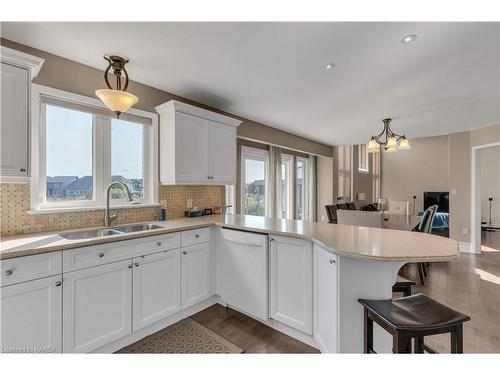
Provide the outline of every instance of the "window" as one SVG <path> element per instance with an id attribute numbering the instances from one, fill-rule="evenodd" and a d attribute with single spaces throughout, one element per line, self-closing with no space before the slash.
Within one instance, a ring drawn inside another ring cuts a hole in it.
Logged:
<path id="1" fill-rule="evenodd" d="M 137 110 L 130 110 L 119 119 L 114 118 L 112 114 L 97 100 L 33 84 L 34 95 L 39 97 L 39 101 L 33 101 L 33 111 L 39 114 L 40 124 L 33 127 L 33 152 L 40 157 L 33 158 L 32 199 L 33 209 L 70 209 L 88 207 L 102 207 L 105 203 L 105 189 L 111 181 L 120 181 L 127 185 L 136 203 L 156 203 L 157 157 L 156 136 L 157 130 L 157 115 Z M 118 188 L 111 190 L 111 205 L 127 204 L 123 191 Z"/>
<path id="2" fill-rule="evenodd" d="M 282 219 L 292 219 L 292 197 L 293 175 L 293 155 L 282 154 L 281 170 L 282 186 L 281 196 L 282 202 Z"/>
<path id="3" fill-rule="evenodd" d="M 339 146 L 337 149 L 337 156 L 338 178 L 338 198 L 346 202 L 351 202 L 351 171 L 352 157 L 351 146 Z"/>
<path id="4" fill-rule="evenodd" d="M 295 191 L 296 201 L 296 219 L 301 220 L 305 219 L 305 214 L 308 194 L 307 189 L 307 168 L 308 162 L 307 158 L 297 157 L 296 160 L 296 187 Z"/>
<path id="5" fill-rule="evenodd" d="M 267 203 L 266 200 L 266 192 L 268 189 L 268 179 L 269 157 L 268 151 L 247 147 L 242 147 L 241 158 L 241 170 L 242 174 L 241 183 L 241 210 L 242 214 L 260 216 L 266 216 Z"/>
<path id="6" fill-rule="evenodd" d="M 372 186 L 373 202 L 377 202 L 381 195 L 380 192 L 380 152 L 376 152 L 378 153 L 373 153 L 372 160 Z"/>
<path id="7" fill-rule="evenodd" d="M 366 144 L 362 144 L 358 145 L 358 171 L 361 173 L 369 173 L 369 156 L 367 146 Z"/>
<path id="8" fill-rule="evenodd" d="M 123 120 L 111 119 L 111 160 L 112 166 L 111 171 L 112 181 L 117 181 L 125 183 L 128 187 L 134 199 L 144 200 L 144 177 L 143 173 L 144 153 L 144 148 L 143 141 L 144 139 L 145 125 L 130 122 Z M 125 200 L 125 196 L 123 190 L 114 188 L 112 191 L 112 200 Z"/>
<path id="9" fill-rule="evenodd" d="M 93 159 L 93 116 L 87 113 L 47 104 L 45 109 L 46 117 L 46 202 L 71 201 L 88 201 L 94 199 Z M 79 140 L 72 142 L 68 140 Z"/>

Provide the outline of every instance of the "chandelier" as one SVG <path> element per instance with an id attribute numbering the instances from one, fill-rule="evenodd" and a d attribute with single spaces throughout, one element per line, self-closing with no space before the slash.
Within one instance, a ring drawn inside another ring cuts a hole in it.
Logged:
<path id="1" fill-rule="evenodd" d="M 395 152 L 399 149 L 400 150 L 406 150 L 411 148 L 409 141 L 405 135 L 400 135 L 393 132 L 390 126 L 391 118 L 383 119 L 384 127 L 381 133 L 375 136 L 372 136 L 368 144 L 368 153 L 375 153 L 380 151 L 380 146 L 382 146 L 386 152 Z"/>
<path id="2" fill-rule="evenodd" d="M 138 102 L 137 96 L 127 92 L 129 81 L 128 74 L 124 65 L 130 61 L 118 56 L 114 56 L 104 56 L 104 59 L 110 63 L 104 73 L 104 78 L 108 89 L 100 89 L 95 91 L 96 96 L 112 111 L 116 113 L 117 118 L 119 118 L 120 114 L 128 110 L 133 105 Z M 113 68 L 113 73 L 116 78 L 116 89 L 113 89 L 108 79 L 108 74 L 111 68 Z M 122 89 L 121 78 L 122 70 L 125 75 L 125 81 Z"/>

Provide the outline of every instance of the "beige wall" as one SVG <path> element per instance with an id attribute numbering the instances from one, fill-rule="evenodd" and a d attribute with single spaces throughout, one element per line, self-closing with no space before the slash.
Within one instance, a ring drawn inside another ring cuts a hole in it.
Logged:
<path id="1" fill-rule="evenodd" d="M 195 102 L 187 98 L 180 97 L 175 95 L 131 80 L 128 90 L 139 97 L 139 102 L 133 107 L 154 113 L 154 107 L 167 101 L 174 99 L 234 117 L 244 121 L 238 129 L 238 136 L 256 140 L 313 154 L 331 156 L 331 146 L 326 145 L 267 126 L 224 111 Z M 44 58 L 45 61 L 39 74 L 35 79 L 35 83 L 95 98 L 95 90 L 104 86 L 103 71 L 106 66 L 103 58 L 103 70 L 98 69 L 58 56 L 5 39 L 0 38 L 0 45 L 4 46 Z"/>
<path id="2" fill-rule="evenodd" d="M 470 175 L 471 165 L 471 136 L 470 132 L 461 132 L 459 133 L 454 133 L 449 136 L 450 140 L 450 164 L 449 168 L 450 182 L 450 237 L 462 242 L 469 242 L 470 238 L 470 217 L 471 179 Z"/>
<path id="3" fill-rule="evenodd" d="M 333 187 L 334 177 L 334 165 L 333 158 L 319 157 L 317 159 L 317 221 L 328 222 L 328 218 L 325 209 L 325 205 L 329 205 L 335 202 L 334 199 L 334 191 Z"/>
<path id="4" fill-rule="evenodd" d="M 493 198 L 491 217 L 496 218 L 495 223 L 499 226 L 500 218 L 500 146 L 495 146 L 482 149 L 479 150 L 480 168 L 481 216 L 481 221 L 487 221 L 489 217 L 489 197 Z"/>
<path id="5" fill-rule="evenodd" d="M 413 198 L 411 197 L 416 196 L 416 208 L 418 212 L 423 210 L 423 191 L 449 191 L 450 182 L 449 175 L 449 136 L 439 136 L 437 137 L 428 137 L 411 139 L 411 143 L 412 149 L 392 153 L 382 152 L 382 158 L 383 166 L 381 174 L 382 185 L 381 190 L 382 196 L 397 201 L 409 201 L 412 206 Z"/>

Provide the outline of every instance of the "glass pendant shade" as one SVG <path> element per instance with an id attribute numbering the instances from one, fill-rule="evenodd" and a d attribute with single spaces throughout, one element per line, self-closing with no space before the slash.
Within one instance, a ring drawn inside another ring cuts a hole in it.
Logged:
<path id="1" fill-rule="evenodd" d="M 387 152 L 397 152 L 397 147 L 386 147 L 385 150 Z"/>
<path id="2" fill-rule="evenodd" d="M 371 139 L 368 144 L 368 153 L 376 153 L 380 151 L 380 146 L 375 139 Z"/>
<path id="3" fill-rule="evenodd" d="M 118 117 L 121 113 L 126 111 L 136 103 L 138 102 L 137 96 L 125 91 L 110 89 L 100 89 L 95 91 L 96 96 L 112 111 L 116 113 Z"/>
<path id="4" fill-rule="evenodd" d="M 399 147 L 400 150 L 406 150 L 411 149 L 410 143 L 408 139 L 406 138 L 402 138 L 400 142 Z"/>
<path id="5" fill-rule="evenodd" d="M 397 148 L 397 138 L 392 136 L 388 138 L 386 147 L 389 149 L 390 148 Z"/>

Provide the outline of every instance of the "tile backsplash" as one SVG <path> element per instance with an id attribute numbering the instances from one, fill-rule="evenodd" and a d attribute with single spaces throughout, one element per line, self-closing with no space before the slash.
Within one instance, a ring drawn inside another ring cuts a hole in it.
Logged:
<path id="1" fill-rule="evenodd" d="M 83 227 L 102 226 L 104 210 L 96 210 L 65 212 L 58 213 L 28 214 L 27 212 L 30 208 L 30 197 L 29 184 L 19 183 L 0 183 L 0 236 L 6 236 L 58 230 L 64 231 Z M 167 201 L 167 220 L 171 218 L 182 217 L 186 208 L 187 199 L 192 199 L 193 207 L 208 208 L 220 207 L 222 203 L 223 186 L 195 185 L 173 185 L 159 187 L 159 200 Z M 159 207 L 146 207 L 144 208 L 118 209 L 118 218 L 113 223 L 117 225 L 136 222 L 157 220 L 159 215 Z"/>

